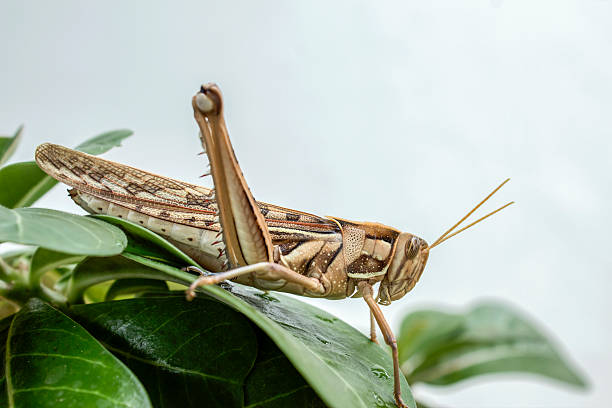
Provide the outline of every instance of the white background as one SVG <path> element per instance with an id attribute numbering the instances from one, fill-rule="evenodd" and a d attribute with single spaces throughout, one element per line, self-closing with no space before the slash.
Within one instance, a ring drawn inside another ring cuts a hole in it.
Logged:
<path id="1" fill-rule="evenodd" d="M 205 169 L 189 101 L 202 82 L 219 82 L 225 94 L 227 119 L 237 155 L 257 199 L 318 214 L 381 222 L 420 235 L 430 242 L 505 177 L 513 178 L 486 209 L 514 200 L 518 203 L 494 218 L 435 249 L 420 282 L 412 293 L 385 310 L 396 329 L 404 313 L 425 305 L 466 306 L 480 298 L 499 298 L 517 305 L 543 324 L 591 381 L 591 390 L 582 393 L 536 377 L 510 375 L 481 378 L 448 388 L 416 387 L 416 395 L 445 406 L 466 407 L 514 406 L 564 407 L 603 407 L 612 401 L 610 382 L 612 371 L 610 305 L 611 274 L 610 233 L 612 98 L 612 7 L 609 1 L 480 1 L 369 2 L 230 2 L 190 1 L 178 6 L 147 1 L 117 2 L 43 1 L 3 1 L 0 5 L 0 133 L 10 134 L 24 122 L 24 140 L 13 161 L 31 160 L 34 147 L 45 140 L 70 146 L 103 131 L 124 127 L 134 129 L 135 135 L 104 157 L 193 183 Z M 320 301 L 312 301 L 366 332 L 368 325 L 367 310 L 360 300 Z M 79 213 L 60 186 L 37 204 Z"/>

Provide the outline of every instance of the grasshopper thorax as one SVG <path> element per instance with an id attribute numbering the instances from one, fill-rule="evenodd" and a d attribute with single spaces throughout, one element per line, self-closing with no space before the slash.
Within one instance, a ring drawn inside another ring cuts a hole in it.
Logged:
<path id="1" fill-rule="evenodd" d="M 395 249 L 386 274 L 380 285 L 379 294 L 379 303 L 386 305 L 401 298 L 411 290 L 417 283 L 423 271 L 428 259 L 429 251 L 429 247 L 426 241 L 410 233 L 400 233 L 397 239 Z"/>

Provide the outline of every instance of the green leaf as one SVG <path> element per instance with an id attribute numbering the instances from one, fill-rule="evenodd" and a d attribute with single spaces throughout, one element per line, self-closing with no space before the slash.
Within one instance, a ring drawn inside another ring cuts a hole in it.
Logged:
<path id="1" fill-rule="evenodd" d="M 119 361 L 99 344 L 87 331 L 63 314 L 37 299 L 32 299 L 26 305 L 14 318 L 5 319 L 11 323 L 9 329 L 0 332 L 0 337 L 5 337 L 2 367 L 6 367 L 4 383 L 9 407 L 56 407 L 59 403 L 63 407 L 151 407 L 149 400 L 143 387 L 135 376 Z"/>
<path id="2" fill-rule="evenodd" d="M 10 208 L 25 207 L 30 206 L 57 184 L 58 182 L 38 168 L 37 164 L 33 161 L 27 161 L 13 164 L 0 169 L 0 205 Z M 91 154 L 101 154 L 109 150 L 115 146 L 119 146 L 122 140 L 130 136 L 132 132 L 128 130 L 117 130 L 104 133 L 94 137 L 77 146 L 76 150 Z"/>
<path id="3" fill-rule="evenodd" d="M 126 252 L 157 260 L 161 262 L 184 266 L 193 266 L 200 267 L 191 258 L 181 251 L 175 246 L 155 233 L 133 222 L 117 217 L 105 215 L 92 215 L 91 217 L 103 220 L 114 225 L 122 230 L 128 238 L 128 245 L 126 248 Z"/>
<path id="4" fill-rule="evenodd" d="M 6 299 L 1 299 L 0 302 L 0 319 L 3 319 L 15 313 L 19 310 L 19 306 L 17 304 Z M 2 341 L 0 338 L 0 342 Z M 0 406 L 2 406 L 1 402 Z"/>
<path id="5" fill-rule="evenodd" d="M 0 321 L 0 408 L 8 407 L 8 397 L 6 385 L 6 348 L 9 329 L 14 317 L 15 316 L 10 316 L 1 320 Z"/>
<path id="6" fill-rule="evenodd" d="M 0 169 L 0 205 L 10 208 L 26 207 L 31 205 L 57 184 L 56 180 L 48 176 L 38 167 L 34 161 L 24 162 L 15 163 Z"/>
<path id="7" fill-rule="evenodd" d="M 178 296 L 149 297 L 110 302 L 72 306 L 72 315 L 133 371 L 149 391 L 154 406 L 209 407 L 241 407 L 243 399 L 243 383 L 256 358 L 257 347 L 255 334 L 247 319 L 224 305 L 215 301 L 203 299 L 187 302 L 182 294 Z"/>
<path id="8" fill-rule="evenodd" d="M 8 283 L 9 282 L 19 281 L 25 284 L 25 271 L 29 271 L 31 262 L 31 258 L 34 252 L 35 248 L 27 246 L 21 246 L 13 250 L 0 253 L 0 280 L 3 280 Z"/>
<path id="9" fill-rule="evenodd" d="M 391 358 L 382 347 L 372 342 L 365 336 L 339 319 L 315 307 L 281 294 L 264 294 L 259 290 L 240 285 L 224 284 L 225 290 L 217 286 L 202 286 L 201 291 L 244 314 L 270 337 L 327 405 L 331 407 L 395 407 L 393 392 L 393 370 Z M 191 282 L 196 278 L 171 266 L 135 255 L 124 253 L 123 256 L 147 266 L 177 277 L 186 276 L 185 282 Z M 406 380 L 402 376 L 401 383 L 404 402 L 410 407 L 416 407 Z"/>
<path id="10" fill-rule="evenodd" d="M 38 285 L 43 275 L 47 272 L 57 268 L 63 265 L 79 262 L 83 259 L 83 255 L 75 255 L 62 252 L 53 251 L 42 247 L 39 247 L 35 252 L 32 258 L 30 269 L 30 285 Z"/>
<path id="11" fill-rule="evenodd" d="M 261 330 L 257 330 L 258 355 L 254 365 L 245 382 L 245 398 L 244 407 L 249 408 L 276 408 L 291 407 L 326 408 L 325 404 L 297 371 L 292 364 L 280 350 Z"/>
<path id="12" fill-rule="evenodd" d="M 505 305 L 494 303 L 482 303 L 463 315 L 455 315 L 433 311 L 419 311 L 408 316 L 402 326 L 399 343 L 400 350 L 406 345 L 406 350 L 401 357 L 402 368 L 410 383 L 425 382 L 430 384 L 445 385 L 483 374 L 507 372 L 521 372 L 537 374 L 580 387 L 586 387 L 586 380 L 566 360 L 557 349 L 553 341 L 543 334 L 542 330 L 519 313 Z M 414 327 L 421 327 L 415 332 Z"/>
<path id="13" fill-rule="evenodd" d="M 317 308 L 281 294 L 263 295 L 256 289 L 236 285 L 231 288 L 232 293 L 255 309 L 239 309 L 266 332 L 327 404 L 334 407 L 395 407 L 393 392 L 393 368 L 391 359 L 384 349 L 356 330 L 339 319 Z M 411 407 L 415 406 L 409 387 L 402 376 L 402 394 L 404 402 Z M 237 305 L 234 299 L 230 298 L 227 303 Z M 269 319 L 262 320 L 262 314 Z"/>
<path id="14" fill-rule="evenodd" d="M 452 341 L 463 332 L 465 323 L 465 317 L 461 315 L 457 315 L 440 311 L 430 310 L 420 310 L 412 313 L 404 318 L 401 326 L 399 338 L 399 355 L 400 361 L 404 362 L 404 371 L 411 371 L 407 366 L 412 362 L 408 360 L 412 356 L 426 355 L 431 351 L 436 349 L 442 344 L 447 344 Z"/>
<path id="15" fill-rule="evenodd" d="M 93 303 L 104 302 L 106 294 L 113 282 L 109 281 L 104 283 L 90 287 L 86 290 L 83 296 L 85 303 Z"/>
<path id="16" fill-rule="evenodd" d="M 88 258 L 78 265 L 70 279 L 67 295 L 69 303 L 77 303 L 82 301 L 83 293 L 91 286 L 110 280 L 143 279 L 165 280 L 188 285 L 194 279 L 194 275 L 181 271 L 171 268 L 163 272 L 158 269 L 152 268 L 130 260 L 126 257 L 133 255 L 179 266 L 198 266 L 192 259 L 166 240 L 153 232 L 134 223 L 121 218 L 105 215 L 93 215 L 88 217 L 99 219 L 117 226 L 126 234 L 128 241 L 124 256 L 104 259 Z"/>
<path id="17" fill-rule="evenodd" d="M 21 258 L 30 259 L 33 255 L 37 248 L 29 246 L 22 246 L 24 247 L 19 247 L 15 249 L 3 252 L 0 252 L 0 256 L 5 262 L 10 263 L 15 261 Z"/>
<path id="18" fill-rule="evenodd" d="M 76 303 L 81 301 L 83 294 L 87 288 L 100 283 L 112 280 L 125 279 L 152 279 L 165 281 L 169 281 L 186 284 L 195 278 L 192 275 L 174 268 L 165 271 L 128 259 L 128 253 L 123 256 L 119 256 L 104 258 L 87 258 L 76 266 L 71 275 L 67 287 L 66 294 L 69 303 Z M 137 259 L 145 259 L 143 258 L 137 257 Z"/>
<path id="19" fill-rule="evenodd" d="M 75 150 L 94 155 L 102 154 L 114 147 L 120 146 L 122 141 L 133 134 L 132 130 L 124 129 L 110 131 L 102 134 L 101 134 L 89 139 L 75 147 Z"/>
<path id="20" fill-rule="evenodd" d="M 109 256 L 121 253 L 127 244 L 127 240 L 122 231 L 113 226 L 98 220 L 54 210 L 33 208 L 20 208 L 13 210 L 0 206 L 0 241 L 6 241 L 23 244 L 40 246 L 55 251 L 76 255 L 86 255 Z"/>
<path id="21" fill-rule="evenodd" d="M 433 406 L 427 403 L 423 402 L 419 400 L 416 401 L 417 407 L 418 408 L 433 408 Z"/>
<path id="22" fill-rule="evenodd" d="M 115 281 L 108 290 L 105 296 L 105 300 L 109 301 L 121 296 L 132 295 L 137 295 L 145 293 L 151 293 L 168 292 L 168 286 L 165 281 L 149 279 L 121 279 Z"/>
<path id="23" fill-rule="evenodd" d="M 259 407 L 263 408 L 282 407 L 324 407 L 323 403 L 272 341 L 259 330 L 254 328 L 245 317 L 219 302 L 200 297 L 191 302 L 185 300 L 184 295 L 180 293 L 114 302 L 72 306 L 73 317 L 86 327 L 90 333 L 104 340 L 105 346 L 130 367 L 143 383 L 149 392 L 154 406 L 209 407 Z"/>
<path id="24" fill-rule="evenodd" d="M 10 158 L 14 152 L 20 141 L 23 130 L 23 126 L 20 126 L 12 137 L 0 137 L 0 166 L 6 162 Z"/>
<path id="25" fill-rule="evenodd" d="M 34 252 L 35 248 L 26 246 L 19 246 L 16 249 L 0 253 L 0 280 L 8 284 L 8 288 L 1 284 L 4 290 L 0 289 L 6 297 L 7 293 L 6 290 L 14 289 L 15 284 L 27 285 L 27 273 L 30 269 L 31 262 L 31 258 Z"/>

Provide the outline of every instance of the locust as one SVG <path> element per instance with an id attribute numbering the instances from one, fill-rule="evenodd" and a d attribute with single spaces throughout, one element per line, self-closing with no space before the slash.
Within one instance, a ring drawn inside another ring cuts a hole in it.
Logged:
<path id="1" fill-rule="evenodd" d="M 214 189 L 175 180 L 49 143 L 38 146 L 35 156 L 38 166 L 49 175 L 71 187 L 69 194 L 74 201 L 89 213 L 116 216 L 136 223 L 164 237 L 193 258 L 208 274 L 198 270 L 200 275 L 187 290 L 187 298 L 192 299 L 198 286 L 217 284 L 229 280 L 266 291 L 279 291 L 316 298 L 341 299 L 349 297 L 362 297 L 370 309 L 370 339 L 376 342 L 376 322 L 391 350 L 394 372 L 394 398 L 399 407 L 406 407 L 401 396 L 397 341 L 379 306 L 386 305 L 401 298 L 414 288 L 422 274 L 432 249 L 466 229 L 509 206 L 510 202 L 458 230 L 460 225 L 508 181 L 504 181 L 456 223 L 431 244 L 417 236 L 379 223 L 354 221 L 332 216 L 324 217 L 256 201 L 251 193 L 234 153 L 224 118 L 224 102 L 219 86 L 206 83 L 191 99 L 202 145 L 208 157 Z M 378 292 L 374 295 L 374 287 L 378 283 Z"/>

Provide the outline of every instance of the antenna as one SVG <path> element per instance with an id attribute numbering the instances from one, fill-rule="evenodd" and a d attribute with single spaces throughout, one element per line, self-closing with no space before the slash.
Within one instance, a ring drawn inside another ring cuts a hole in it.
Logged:
<path id="1" fill-rule="evenodd" d="M 514 201 L 508 203 L 494 211 L 486 215 L 475 221 L 463 228 L 451 234 L 450 233 L 456 228 L 479 208 L 483 204 L 490 198 L 510 180 L 510 178 L 505 180 L 470 211 L 456 223 L 439 237 L 436 241 L 429 246 L 428 249 L 431 249 L 441 243 L 465 230 L 514 203 Z"/>

